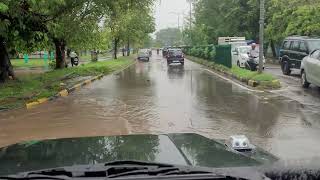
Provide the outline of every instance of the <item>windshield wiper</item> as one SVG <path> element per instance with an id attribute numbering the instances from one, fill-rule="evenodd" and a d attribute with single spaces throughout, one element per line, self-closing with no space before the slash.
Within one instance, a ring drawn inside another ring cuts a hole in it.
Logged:
<path id="1" fill-rule="evenodd" d="M 135 161 L 117 161 L 101 164 L 64 167 L 51 169 L 28 172 L 6 177 L 0 177 L 0 179 L 18 179 L 16 180 L 25 179 L 29 180 L 34 179 L 50 179 L 63 180 L 75 178 L 94 178 L 103 177 L 107 179 L 114 179 L 132 177 L 169 177 L 186 176 L 190 175 L 197 179 L 196 177 L 207 177 L 211 179 L 246 179 L 246 178 L 235 176 L 236 177 L 227 176 L 220 172 L 214 172 L 210 169 L 206 168 L 199 168 L 184 166 L 178 166 L 166 164 Z"/>

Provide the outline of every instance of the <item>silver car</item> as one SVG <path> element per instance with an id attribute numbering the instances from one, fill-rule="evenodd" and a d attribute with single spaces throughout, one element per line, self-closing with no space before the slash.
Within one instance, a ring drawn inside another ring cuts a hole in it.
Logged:
<path id="1" fill-rule="evenodd" d="M 311 53 L 302 60 L 301 69 L 301 80 L 302 86 L 305 88 L 307 88 L 311 85 L 309 84 L 313 84 L 320 87 L 320 49 L 316 49 L 318 50 L 315 50 Z"/>
<path id="2" fill-rule="evenodd" d="M 150 51 L 147 49 L 140 49 L 138 53 L 138 60 L 144 60 L 149 61 L 150 57 Z"/>

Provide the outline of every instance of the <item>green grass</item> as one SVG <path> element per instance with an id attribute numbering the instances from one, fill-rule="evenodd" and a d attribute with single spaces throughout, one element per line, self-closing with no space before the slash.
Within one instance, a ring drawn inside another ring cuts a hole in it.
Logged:
<path id="1" fill-rule="evenodd" d="M 11 64 L 12 62 L 13 67 L 30 67 L 28 68 L 33 67 L 43 67 L 48 65 L 48 61 L 50 60 L 44 61 L 44 59 L 29 59 L 28 63 L 26 63 L 25 64 L 24 59 L 11 59 Z"/>
<path id="2" fill-rule="evenodd" d="M 261 81 L 272 81 L 277 79 L 272 75 L 267 73 L 263 73 L 259 74 L 259 73 L 255 71 L 251 71 L 249 70 L 243 69 L 237 66 L 233 66 L 230 71 L 232 71 L 230 72 L 238 77 L 250 80 Z"/>
<path id="3" fill-rule="evenodd" d="M 9 81 L 2 85 L 0 85 L 0 108 L 9 108 L 17 106 L 21 106 L 30 101 L 41 98 L 46 97 L 52 96 L 56 94 L 61 90 L 66 88 L 66 82 L 78 77 L 85 77 L 94 76 L 102 74 L 107 74 L 124 67 L 132 63 L 132 57 L 122 57 L 117 60 L 104 61 L 98 62 L 94 62 L 83 65 L 77 67 L 51 71 L 41 74 L 35 74 L 22 77 L 17 80 L 13 81 Z M 67 84 L 70 86 L 74 84 Z"/>
<path id="4" fill-rule="evenodd" d="M 91 55 L 89 54 L 85 55 L 80 56 L 80 60 L 86 61 L 90 61 L 91 59 Z"/>

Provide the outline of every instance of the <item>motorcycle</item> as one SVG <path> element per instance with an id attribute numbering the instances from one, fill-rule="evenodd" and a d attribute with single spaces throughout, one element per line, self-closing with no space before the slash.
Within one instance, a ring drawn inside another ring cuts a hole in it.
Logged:
<path id="1" fill-rule="evenodd" d="M 245 67 L 247 70 L 256 71 L 257 71 L 258 68 L 257 68 L 259 65 L 259 57 L 248 57 L 250 58 L 246 61 L 245 66 Z"/>
<path id="2" fill-rule="evenodd" d="M 71 63 L 72 67 L 73 65 L 78 66 L 79 64 L 79 59 L 77 55 L 75 58 L 71 58 Z"/>

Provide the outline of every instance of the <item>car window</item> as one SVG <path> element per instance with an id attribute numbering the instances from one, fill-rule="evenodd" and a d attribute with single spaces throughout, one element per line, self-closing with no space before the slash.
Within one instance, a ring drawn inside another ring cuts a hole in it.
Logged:
<path id="1" fill-rule="evenodd" d="M 296 51 L 299 50 L 299 41 L 293 41 L 293 44 L 292 42 L 290 50 Z"/>
<path id="2" fill-rule="evenodd" d="M 285 41 L 283 44 L 283 49 L 288 50 L 290 46 L 291 42 L 290 44 L 290 41 Z"/>
<path id="3" fill-rule="evenodd" d="M 318 59 L 320 59 L 320 50 L 317 50 L 315 51 L 311 54 L 311 58 Z"/>
<path id="4" fill-rule="evenodd" d="M 239 52 L 242 54 L 246 54 L 246 53 L 250 52 L 250 47 L 245 47 L 247 48 L 239 48 Z"/>
<path id="5" fill-rule="evenodd" d="M 169 54 L 172 56 L 182 55 L 182 51 L 180 50 L 172 50 L 168 52 L 170 53 Z"/>
<path id="6" fill-rule="evenodd" d="M 308 43 L 310 52 L 311 51 L 315 50 L 316 49 L 320 49 L 320 40 L 312 40 L 308 41 Z"/>
<path id="7" fill-rule="evenodd" d="M 301 41 L 300 44 L 299 51 L 302 52 L 307 52 L 307 48 L 305 42 Z"/>

